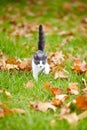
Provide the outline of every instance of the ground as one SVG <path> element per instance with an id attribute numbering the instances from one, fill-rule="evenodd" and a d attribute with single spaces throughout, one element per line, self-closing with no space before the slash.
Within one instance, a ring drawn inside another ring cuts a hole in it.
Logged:
<path id="1" fill-rule="evenodd" d="M 25 71 L 19 71 L 15 70 L 10 72 L 11 71 L 0 70 L 0 89 L 5 89 L 11 93 L 12 97 L 8 98 L 5 94 L 0 94 L 0 101 L 6 104 L 10 108 L 20 108 L 25 110 L 25 114 L 23 115 L 16 113 L 12 115 L 7 114 L 6 116 L 0 119 L 0 130 L 36 130 L 38 127 L 38 130 L 54 130 L 58 129 L 63 130 L 86 130 L 87 126 L 87 118 L 82 119 L 84 120 L 79 121 L 77 125 L 73 127 L 65 120 L 61 120 L 55 115 L 59 115 L 60 107 L 55 114 L 51 109 L 44 113 L 44 112 L 37 111 L 31 108 L 29 104 L 30 101 L 35 102 L 40 101 L 44 102 L 52 99 L 53 95 L 47 91 L 44 87 L 44 82 L 50 82 L 52 87 L 55 87 L 63 89 L 64 94 L 70 82 L 78 82 L 79 88 L 82 88 L 82 78 L 87 78 L 87 73 L 78 74 L 73 71 L 71 67 L 73 66 L 73 57 L 78 59 L 87 61 L 87 53 L 86 55 L 87 47 L 87 14 L 86 16 L 87 10 L 87 4 L 86 0 L 84 1 L 76 1 L 72 0 L 62 1 L 58 0 L 50 1 L 34 1 L 36 0 L 30 1 L 25 1 L 21 0 L 18 2 L 17 0 L 13 1 L 1 0 L 0 3 L 0 50 L 10 58 L 18 58 L 22 60 L 25 58 L 31 58 L 37 49 L 38 35 L 38 25 L 42 23 L 44 28 L 45 34 L 45 51 L 49 57 L 50 52 L 62 52 L 65 57 L 69 54 L 70 58 L 65 58 L 66 60 L 64 65 L 64 69 L 68 70 L 69 76 L 67 79 L 54 79 L 54 75 L 51 71 L 49 75 L 40 74 L 38 83 L 34 81 L 31 71 L 23 70 Z M 23 86 L 30 80 L 32 80 L 34 84 L 34 87 L 28 89 Z M 55 120 L 55 125 L 51 126 L 51 120 Z M 79 113 L 79 109 L 78 111 L 77 108 L 74 108 L 77 113 Z M 76 96 L 72 95 L 69 101 Z"/>

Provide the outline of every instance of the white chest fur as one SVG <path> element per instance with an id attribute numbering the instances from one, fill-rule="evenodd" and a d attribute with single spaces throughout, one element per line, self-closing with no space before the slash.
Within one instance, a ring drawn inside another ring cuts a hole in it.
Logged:
<path id="1" fill-rule="evenodd" d="M 45 74 L 49 74 L 50 68 L 49 64 L 47 62 L 44 64 L 43 65 L 41 60 L 40 63 L 41 64 L 36 65 L 32 59 L 32 68 L 33 76 L 35 80 L 38 80 L 38 75 L 41 71 L 45 73 Z"/>

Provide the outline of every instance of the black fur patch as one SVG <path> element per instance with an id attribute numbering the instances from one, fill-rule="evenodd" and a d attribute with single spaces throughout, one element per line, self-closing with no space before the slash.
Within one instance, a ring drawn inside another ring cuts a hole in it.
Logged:
<path id="1" fill-rule="evenodd" d="M 38 50 L 44 51 L 44 34 L 42 25 L 39 25 L 39 37 L 38 46 Z"/>
<path id="2" fill-rule="evenodd" d="M 35 53 L 34 58 L 34 62 L 37 66 L 40 62 L 41 60 L 43 65 L 44 63 L 45 65 L 47 58 L 47 57 L 43 51 L 39 50 Z"/>

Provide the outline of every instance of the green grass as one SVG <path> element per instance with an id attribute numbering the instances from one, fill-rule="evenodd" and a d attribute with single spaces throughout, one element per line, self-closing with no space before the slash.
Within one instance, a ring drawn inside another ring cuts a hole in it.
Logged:
<path id="1" fill-rule="evenodd" d="M 87 30 L 83 31 L 81 31 L 78 29 L 81 24 L 81 19 L 86 15 L 87 11 L 87 10 L 82 11 L 84 12 L 79 12 L 77 7 L 73 7 L 71 11 L 72 12 L 68 11 L 67 13 L 63 10 L 62 5 L 64 1 L 59 0 L 55 0 L 54 2 L 49 1 L 51 0 L 44 1 L 42 5 L 41 5 L 33 0 L 33 2 L 29 2 L 21 0 L 19 2 L 15 1 L 11 1 L 1 0 L 0 9 L 0 18 L 1 16 L 0 23 L 0 50 L 1 50 L 10 57 L 14 57 L 23 59 L 24 58 L 32 57 L 34 53 L 37 49 L 37 38 L 38 32 L 31 32 L 32 35 L 30 37 L 20 36 L 12 36 L 10 32 L 12 31 L 11 25 L 10 22 L 12 19 L 10 16 L 15 16 L 18 12 L 18 16 L 14 19 L 17 23 L 22 23 L 26 20 L 27 23 L 31 23 L 33 22 L 36 26 L 42 23 L 43 24 L 49 24 L 51 25 L 50 29 L 52 30 L 51 34 L 49 34 L 45 35 L 46 42 L 46 46 L 45 50 L 49 56 L 50 51 L 51 52 L 62 51 L 64 55 L 65 54 L 72 54 L 70 55 L 77 57 L 79 54 L 81 60 L 86 60 L 87 62 L 87 54 L 85 58 L 81 57 L 85 54 L 86 54 L 87 48 L 87 37 L 83 34 L 87 34 Z M 5 89 L 11 93 L 13 98 L 9 99 L 5 96 L 6 95 L 0 94 L 0 101 L 6 103 L 8 107 L 13 108 L 20 108 L 24 109 L 26 113 L 25 115 L 15 114 L 11 116 L 7 114 L 4 118 L 0 118 L 0 130 L 37 130 L 35 129 L 42 130 L 71 130 L 69 129 L 76 130 L 86 130 L 87 128 L 87 118 L 84 119 L 79 122 L 77 126 L 73 127 L 70 126 L 67 121 L 63 120 L 61 120 L 57 117 L 53 116 L 56 114 L 54 112 L 50 110 L 45 113 L 44 113 L 31 109 L 28 103 L 28 101 L 36 101 L 40 100 L 44 102 L 52 99 L 52 95 L 47 91 L 43 88 L 44 84 L 46 81 L 50 81 L 53 88 L 54 87 L 58 87 L 62 88 L 65 92 L 66 87 L 68 86 L 69 82 L 77 82 L 79 83 L 79 87 L 82 88 L 82 77 L 87 78 L 87 74 L 78 75 L 71 70 L 71 66 L 73 65 L 72 59 L 70 60 L 67 59 L 65 63 L 65 67 L 66 69 L 69 73 L 69 77 L 66 81 L 66 79 L 60 79 L 54 80 L 53 75 L 51 72 L 48 76 L 42 74 L 39 76 L 39 80 L 37 84 L 33 79 L 32 74 L 31 72 L 23 71 L 16 71 L 10 72 L 4 71 L 0 71 L 0 89 Z M 65 30 L 69 32 L 74 29 L 74 38 L 62 47 L 61 46 L 63 39 L 67 37 L 68 36 L 59 36 L 58 33 L 62 31 Z M 34 87 L 30 89 L 26 89 L 25 90 L 24 85 L 27 81 L 32 79 L 34 83 Z M 50 121 L 54 119 L 56 124 L 52 127 L 50 125 Z M 34 13 L 34 16 L 30 16 L 28 15 L 28 11 Z M 8 16 L 6 19 L 1 20 L 4 15 Z M 57 31 L 54 30 L 54 27 L 58 27 Z M 73 18 L 72 15 L 76 15 L 76 18 Z M 67 20 L 64 20 L 65 17 L 67 17 Z M 58 114 L 59 109 L 56 113 Z M 85 0 L 83 3 L 86 2 Z M 11 9 L 8 8 L 11 7 Z M 73 98 L 73 96 L 70 97 Z"/>

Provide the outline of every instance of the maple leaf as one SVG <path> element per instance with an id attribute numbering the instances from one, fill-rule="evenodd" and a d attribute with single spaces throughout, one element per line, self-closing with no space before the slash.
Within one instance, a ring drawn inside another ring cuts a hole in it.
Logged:
<path id="1" fill-rule="evenodd" d="M 68 95 L 64 94 L 60 94 L 62 95 L 56 95 L 55 98 L 61 100 L 63 103 L 67 98 L 68 100 Z"/>
<path id="2" fill-rule="evenodd" d="M 7 58 L 6 64 L 10 64 L 19 65 L 21 63 L 15 58 L 9 58 L 8 60 Z"/>
<path id="3" fill-rule="evenodd" d="M 65 104 L 65 106 L 61 108 L 61 110 L 60 114 L 61 116 L 66 114 L 70 112 L 70 107 L 72 103 L 73 102 L 68 102 L 70 103 Z"/>
<path id="4" fill-rule="evenodd" d="M 51 102 L 44 102 L 44 103 L 40 101 L 36 104 L 33 104 L 29 103 L 31 107 L 32 108 L 39 111 L 44 112 L 45 112 L 49 109 L 53 109 L 51 110 L 56 111 L 56 107 L 54 105 L 53 106 Z"/>
<path id="5" fill-rule="evenodd" d="M 50 91 L 53 95 L 57 95 L 62 94 L 62 89 L 53 87 L 52 89 L 50 83 L 51 82 L 47 82 L 44 84 L 44 88 L 45 88 Z"/>
<path id="6" fill-rule="evenodd" d="M 62 119 L 66 119 L 70 124 L 76 125 L 79 119 L 76 113 L 74 111 L 73 113 L 62 115 L 64 116 L 61 116 Z"/>
<path id="7" fill-rule="evenodd" d="M 30 80 L 24 85 L 26 89 L 27 88 L 31 88 L 35 85 L 34 84 L 32 80 Z"/>
<path id="8" fill-rule="evenodd" d="M 82 96 L 78 96 L 76 99 L 76 104 L 78 108 L 78 109 L 82 110 L 86 110 L 87 108 L 87 94 L 86 96 L 84 95 L 80 95 Z"/>
<path id="9" fill-rule="evenodd" d="M 54 106 L 58 107 L 62 105 L 64 103 L 62 101 L 56 98 L 53 98 L 52 103 Z"/>
<path id="10" fill-rule="evenodd" d="M 64 94 L 59 94 L 61 95 L 56 95 L 54 99 L 53 97 L 52 103 L 53 105 L 58 107 L 62 105 L 64 101 L 68 98 L 68 95 Z"/>
<path id="11" fill-rule="evenodd" d="M 67 93 L 74 94 L 74 95 L 78 95 L 79 93 L 78 83 L 76 82 L 71 82 L 70 84 L 69 82 L 69 87 L 66 89 Z"/>
<path id="12" fill-rule="evenodd" d="M 31 59 L 24 59 L 24 61 L 22 61 L 19 65 L 19 69 L 22 70 L 27 70 L 31 71 L 32 67 L 31 69 L 30 60 Z"/>
<path id="13" fill-rule="evenodd" d="M 78 73 L 83 73 L 87 71 L 87 63 L 85 61 L 81 62 L 79 60 L 75 60 L 74 62 L 74 66 L 71 68 Z"/>
<path id="14" fill-rule="evenodd" d="M 55 71 L 58 67 L 59 64 L 61 67 L 64 61 L 64 56 L 62 52 L 62 51 L 58 52 L 53 53 L 52 51 L 48 57 L 48 61 L 50 65 L 50 68 L 52 72 L 56 72 Z"/>
<path id="15" fill-rule="evenodd" d="M 64 79 L 68 78 L 68 72 L 67 71 L 63 69 L 63 70 L 56 71 L 54 76 L 54 80 L 55 79 L 59 78 Z"/>
<path id="16" fill-rule="evenodd" d="M 17 69 L 18 71 L 18 66 L 13 64 L 6 64 L 4 68 L 4 69 L 9 71 L 10 70 Z"/>

